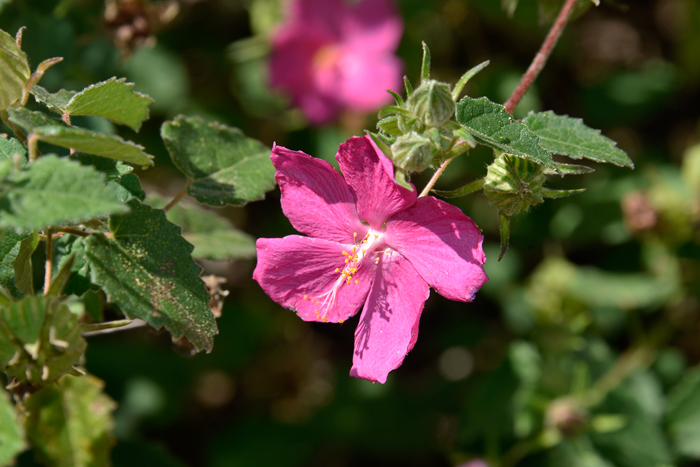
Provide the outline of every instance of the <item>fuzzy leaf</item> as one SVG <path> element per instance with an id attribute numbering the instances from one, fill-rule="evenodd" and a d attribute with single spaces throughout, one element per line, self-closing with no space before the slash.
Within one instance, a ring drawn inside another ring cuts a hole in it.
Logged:
<path id="1" fill-rule="evenodd" d="M 14 298 L 21 298 L 25 294 L 16 286 L 15 279 L 15 270 L 12 264 L 17 258 L 20 251 L 20 246 L 22 241 L 27 239 L 32 235 L 28 232 L 18 233 L 11 229 L 0 231 L 0 285 L 9 291 Z"/>
<path id="2" fill-rule="evenodd" d="M 188 204 L 181 202 L 170 209 L 167 213 L 168 220 L 181 227 L 183 237 L 195 247 L 192 253 L 193 258 L 223 261 L 234 259 L 254 259 L 256 255 L 255 238 L 239 230 L 227 219 L 210 210 L 205 210 L 192 203 Z M 160 196 L 149 196 L 149 204 L 160 207 L 167 205 L 167 199 Z"/>
<path id="3" fill-rule="evenodd" d="M 72 97 L 65 110 L 70 116 L 84 115 L 104 117 L 115 123 L 128 126 L 138 132 L 142 123 L 150 117 L 148 107 L 153 103 L 153 99 L 145 95 L 132 90 L 134 83 L 127 83 L 125 78 L 118 79 L 114 77 L 108 80 L 92 85 Z"/>
<path id="4" fill-rule="evenodd" d="M 560 163 L 554 162 L 560 174 L 565 175 L 580 175 L 594 172 L 595 170 L 587 166 L 572 164 Z M 546 169 L 545 172 L 546 175 L 553 175 L 557 173 L 557 172 L 551 169 Z"/>
<path id="5" fill-rule="evenodd" d="M 208 306 L 210 297 L 200 276 L 201 269 L 191 258 L 192 246 L 182 238 L 179 227 L 167 221 L 164 211 L 154 209 L 133 199 L 129 204 L 133 210 L 129 214 L 111 216 L 109 223 L 114 238 L 108 238 L 101 234 L 93 234 L 85 240 L 87 259 L 89 263 L 92 282 L 103 287 L 109 301 L 118 304 L 126 316 L 141 318 L 157 329 L 164 326 L 176 339 L 184 336 L 191 341 L 197 350 L 211 350 L 214 336 L 218 332 L 213 315 Z"/>
<path id="6" fill-rule="evenodd" d="M 92 166 L 97 170 L 105 175 L 107 181 L 117 180 L 124 175 L 130 173 L 133 169 L 132 167 L 117 160 L 81 153 L 75 153 L 69 156 L 69 159 L 76 160 L 83 165 Z"/>
<path id="7" fill-rule="evenodd" d="M 625 152 L 616 146 L 616 142 L 602 135 L 600 131 L 586 126 L 581 119 L 558 115 L 551 111 L 537 113 L 530 113 L 523 119 L 523 123 L 534 133 L 538 135 L 540 140 L 540 146 L 553 153 L 565 155 L 574 159 L 586 158 L 594 161 L 612 163 L 616 165 L 634 168 L 634 165 Z"/>
<path id="8" fill-rule="evenodd" d="M 15 271 L 14 280 L 17 287 L 24 295 L 34 295 L 32 255 L 38 244 L 38 233 L 34 231 L 34 235 L 21 241 L 17 256 L 11 264 Z"/>
<path id="9" fill-rule="evenodd" d="M 143 147 L 130 141 L 126 141 L 118 136 L 100 133 L 76 127 L 68 127 L 63 122 L 49 118 L 40 112 L 34 112 L 22 109 L 8 109 L 10 120 L 38 139 L 48 143 L 86 153 L 126 162 L 131 164 L 144 166 L 153 164 L 153 157 L 143 151 Z"/>
<path id="10" fill-rule="evenodd" d="M 672 390 L 669 395 L 666 411 L 666 424 L 672 442 L 675 448 L 680 454 L 696 459 L 700 459 L 700 416 L 700 369 L 696 368 L 687 374 Z"/>
<path id="11" fill-rule="evenodd" d="M 44 88 L 38 85 L 34 85 L 30 91 L 34 97 L 37 103 L 43 104 L 50 110 L 57 113 L 62 114 L 64 113 L 69 102 L 76 92 L 74 91 L 61 90 L 55 93 L 50 93 Z"/>
<path id="12" fill-rule="evenodd" d="M 90 375 L 81 377 L 65 376 L 57 384 L 43 388 L 27 398 L 24 404 L 29 412 L 25 422 L 27 437 L 45 464 L 54 467 L 95 467 L 109 465 L 109 453 L 115 441 L 112 433 L 113 425 L 112 414 L 117 404 L 103 392 L 104 382 Z"/>
<path id="13" fill-rule="evenodd" d="M 20 98 L 26 82 L 29 78 L 31 74 L 26 54 L 17 46 L 14 38 L 3 30 L 0 30 L 0 110 L 4 110 Z"/>
<path id="14" fill-rule="evenodd" d="M 14 138 L 10 138 L 0 137 L 0 160 L 8 160 L 12 161 L 15 154 L 19 154 L 21 163 L 20 162 L 20 166 L 24 166 L 27 161 L 27 152 L 25 148 L 20 141 Z"/>
<path id="15" fill-rule="evenodd" d="M 18 416 L 10 396 L 4 388 L 0 388 L 0 465 L 4 466 L 13 464 L 14 457 L 25 449 L 24 436 L 24 431 L 22 425 L 18 423 Z"/>
<path id="16" fill-rule="evenodd" d="M 114 189 L 105 185 L 104 176 L 92 168 L 83 166 L 76 162 L 53 155 L 49 155 L 40 158 L 22 171 L 10 173 L 0 184 L 4 194 L 0 196 L 0 226 L 27 229 L 40 229 L 53 225 L 74 224 L 114 213 L 122 213 L 128 210 L 127 206 L 116 201 Z"/>
<path id="17" fill-rule="evenodd" d="M 241 206 L 250 201 L 262 199 L 265 193 L 275 186 L 275 170 L 270 159 L 271 150 L 260 142 L 245 136 L 240 130 L 215 123 L 208 123 L 200 118 L 189 118 L 180 115 L 175 120 L 167 122 L 161 127 L 161 135 L 175 165 L 193 182 L 188 193 L 200 202 L 214 206 L 229 204 Z"/>
<path id="18" fill-rule="evenodd" d="M 64 235 L 54 240 L 53 244 L 54 250 L 54 260 L 57 265 L 57 271 L 64 267 L 71 257 L 74 258 L 70 268 L 70 275 L 63 290 L 63 294 L 81 296 L 90 290 L 96 290 L 99 288 L 90 281 L 89 266 L 86 259 L 84 238 L 72 235 Z"/>
<path id="19" fill-rule="evenodd" d="M 505 153 L 530 160 L 556 170 L 555 166 L 550 153 L 538 144 L 538 137 L 524 125 L 516 121 L 511 115 L 506 112 L 504 107 L 489 100 L 485 97 L 474 99 L 467 96 L 461 100 L 457 106 L 457 121 L 470 131 L 476 140 L 480 143 Z"/>

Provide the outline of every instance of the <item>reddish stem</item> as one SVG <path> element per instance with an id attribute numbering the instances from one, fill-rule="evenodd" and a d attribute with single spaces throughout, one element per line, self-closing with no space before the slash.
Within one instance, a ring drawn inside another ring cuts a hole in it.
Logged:
<path id="1" fill-rule="evenodd" d="M 558 16 L 546 37 L 540 49 L 518 85 L 504 106 L 507 112 L 512 114 L 514 110 L 543 68 L 548 58 L 560 37 L 570 17 L 577 0 L 566 0 Z"/>
<path id="2" fill-rule="evenodd" d="M 174 197 L 170 202 L 169 204 L 164 207 L 164 211 L 167 212 L 187 195 L 189 187 L 192 185 L 193 181 L 188 179 L 188 181 L 186 185 L 183 190 Z"/>

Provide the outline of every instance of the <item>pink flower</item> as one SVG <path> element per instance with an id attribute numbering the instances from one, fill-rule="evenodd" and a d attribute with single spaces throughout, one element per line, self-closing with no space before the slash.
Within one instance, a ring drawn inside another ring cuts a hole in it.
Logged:
<path id="1" fill-rule="evenodd" d="M 364 0 L 354 3 L 349 3 L 342 0 L 291 0 L 287 20 L 279 26 L 272 39 L 272 54 L 270 64 L 271 85 L 286 92 L 292 97 L 294 105 L 300 107 L 309 120 L 315 124 L 327 122 L 335 118 L 340 110 L 346 108 L 362 112 L 372 112 L 392 101 L 387 89 L 399 91 L 401 85 L 402 63 L 393 53 L 397 48 L 403 29 L 402 21 L 397 15 L 390 0 Z"/>
<path id="2" fill-rule="evenodd" d="M 342 323 L 364 307 L 355 334 L 355 349 L 350 375 L 384 383 L 390 371 L 400 366 L 417 339 L 419 319 L 431 287 L 448 299 L 471 302 L 475 294 L 487 279 L 482 266 L 486 258 L 482 249 L 483 236 L 477 226 L 459 209 L 445 202 L 429 196 L 417 198 L 415 193 L 394 183 L 393 165 L 368 137 L 354 137 L 341 145 L 336 157 L 345 178 L 335 171 L 328 162 L 275 145 L 271 157 L 280 187 L 282 209 L 295 228 L 309 237 L 295 235 L 272 239 L 261 238 L 257 242 L 258 264 L 252 276 L 273 300 L 298 314 L 303 320 Z"/>

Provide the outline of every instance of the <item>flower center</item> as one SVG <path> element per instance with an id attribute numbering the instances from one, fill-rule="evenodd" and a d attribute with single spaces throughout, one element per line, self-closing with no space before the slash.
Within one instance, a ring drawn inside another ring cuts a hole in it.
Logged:
<path id="1" fill-rule="evenodd" d="M 330 290 L 318 297 L 315 301 L 320 307 L 316 310 L 317 318 L 322 321 L 327 321 L 326 315 L 328 311 L 336 302 L 336 296 L 339 289 L 344 285 L 358 285 L 360 282 L 356 275 L 359 270 L 371 260 L 376 265 L 380 259 L 379 254 L 375 258 L 371 258 L 377 249 L 381 249 L 384 245 L 382 232 L 378 232 L 371 229 L 361 240 L 357 241 L 357 233 L 353 233 L 356 242 L 353 246 L 343 252 L 345 266 L 341 269 L 340 267 L 336 268 L 335 272 L 340 274 Z"/>
<path id="2" fill-rule="evenodd" d="M 325 45 L 318 50 L 314 55 L 313 60 L 313 67 L 318 71 L 322 71 L 332 69 L 338 61 L 340 57 L 340 49 L 334 45 Z"/>

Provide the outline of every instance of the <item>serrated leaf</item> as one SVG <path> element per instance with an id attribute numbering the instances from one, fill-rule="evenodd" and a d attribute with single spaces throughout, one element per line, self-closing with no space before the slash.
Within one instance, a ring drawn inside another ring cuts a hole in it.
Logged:
<path id="1" fill-rule="evenodd" d="M 540 140 L 540 146 L 553 153 L 565 155 L 574 159 L 586 158 L 594 161 L 612 163 L 616 165 L 634 168 L 634 165 L 625 152 L 616 146 L 616 142 L 602 135 L 600 131 L 589 127 L 584 124 L 582 119 L 558 115 L 551 111 L 536 113 L 531 112 L 523 119 L 523 123 L 534 133 L 538 135 Z"/>
<path id="2" fill-rule="evenodd" d="M 91 168 L 65 158 L 60 158 L 54 155 L 48 155 L 40 158 L 21 171 L 10 173 L 0 184 L 0 226 L 27 229 L 41 229 L 54 225 L 77 224 L 94 218 L 127 211 L 129 207 L 116 201 L 114 189 L 105 185 L 104 175 Z"/>
<path id="3" fill-rule="evenodd" d="M 505 153 L 524 158 L 556 170 L 556 167 L 549 152 L 539 145 L 537 135 L 530 131 L 527 126 L 516 121 L 511 115 L 506 112 L 504 107 L 489 100 L 485 97 L 476 99 L 466 96 L 457 104 L 457 121 L 465 127 L 479 143 L 493 148 Z"/>
<path id="4" fill-rule="evenodd" d="M 189 194 L 202 203 L 217 206 L 228 204 L 241 206 L 250 201 L 262 199 L 265 193 L 275 186 L 275 170 L 270 160 L 271 149 L 258 141 L 245 136 L 240 130 L 216 123 L 208 123 L 200 118 L 189 118 L 180 115 L 175 120 L 164 123 L 161 129 L 161 135 L 175 165 L 193 182 L 189 189 Z"/>
<path id="5" fill-rule="evenodd" d="M 60 90 L 55 93 L 50 93 L 44 88 L 38 85 L 32 86 L 31 92 L 37 103 L 43 104 L 50 110 L 57 113 L 62 114 L 64 113 L 69 102 L 76 93 L 75 91 Z"/>
<path id="6" fill-rule="evenodd" d="M 156 328 L 165 327 L 176 339 L 184 336 L 191 341 L 197 350 L 211 350 L 214 336 L 218 333 L 214 317 L 208 306 L 210 297 L 200 276 L 201 269 L 191 258 L 192 246 L 182 238 L 179 227 L 167 221 L 164 211 L 154 209 L 133 199 L 129 204 L 133 210 L 129 214 L 110 216 L 109 225 L 114 237 L 108 238 L 101 234 L 94 234 L 86 239 L 86 256 L 90 265 L 91 278 L 94 283 L 102 286 L 110 302 L 118 304 L 126 316 L 141 318 Z"/>
<path id="7" fill-rule="evenodd" d="M 138 132 L 142 123 L 150 117 L 148 108 L 154 101 L 150 97 L 132 90 L 134 84 L 126 82 L 125 78 L 118 79 L 114 77 L 110 79 L 90 86 L 72 97 L 65 110 L 70 116 L 84 115 L 104 117 L 115 123 L 128 126 Z"/>
<path id="8" fill-rule="evenodd" d="M 239 230 L 227 219 L 210 210 L 205 210 L 195 205 L 181 202 L 173 207 L 166 213 L 168 220 L 181 227 L 183 237 L 194 246 L 192 257 L 199 259 L 208 259 L 222 261 L 234 259 L 253 259 L 256 255 L 255 238 Z M 148 203 L 155 207 L 161 207 L 167 205 L 167 199 L 158 195 L 149 195 Z"/>
<path id="9" fill-rule="evenodd" d="M 18 233 L 11 229 L 0 231 L 0 285 L 9 291 L 14 298 L 21 298 L 25 294 L 16 286 L 15 277 L 15 270 L 12 263 L 16 260 L 20 250 L 20 246 L 22 241 L 27 239 L 32 236 L 30 232 Z"/>
<path id="10" fill-rule="evenodd" d="M 62 122 L 48 117 L 40 112 L 34 112 L 21 108 L 7 110 L 12 122 L 21 127 L 27 132 L 33 134 L 38 140 L 77 151 L 126 162 L 131 164 L 144 166 L 153 164 L 153 156 L 145 153 L 143 147 L 130 141 L 126 141 L 115 135 L 109 135 L 80 128 L 67 126 Z"/>
<path id="11" fill-rule="evenodd" d="M 0 30 L 0 110 L 4 110 L 15 102 L 21 97 L 24 86 L 31 74 L 26 54 L 17 46 L 14 38 L 3 30 Z"/>
<path id="12" fill-rule="evenodd" d="M 46 384 L 57 379 L 72 370 L 85 351 L 87 345 L 81 334 L 77 316 L 71 312 L 68 308 L 54 297 L 26 297 L 22 300 L 11 304 L 7 307 L 0 308 L 2 331 L 0 338 L 7 340 L 20 351 L 8 361 L 6 353 L 0 363 L 0 367 L 11 376 L 23 382 L 28 381 L 33 384 Z"/>
<path id="13" fill-rule="evenodd" d="M 90 375 L 81 377 L 65 376 L 55 385 L 46 387 L 29 396 L 24 402 L 29 413 L 25 421 L 27 437 L 32 444 L 39 458 L 52 467 L 95 467 L 109 465 L 109 454 L 114 443 L 112 414 L 117 404 L 103 392 L 104 382 Z"/>
<path id="14" fill-rule="evenodd" d="M 0 136 L 0 160 L 6 160 L 13 161 L 14 155 L 19 153 L 20 161 L 20 166 L 24 166 L 27 161 L 27 151 L 20 141 L 14 138 L 6 138 Z"/>
<path id="15" fill-rule="evenodd" d="M 666 409 L 666 423 L 671 440 L 676 450 L 682 455 L 696 459 L 700 459 L 700 411 L 700 369 L 696 368 L 686 374 L 683 378 L 670 392 Z"/>
<path id="16" fill-rule="evenodd" d="M 0 465 L 4 466 L 13 464 L 14 458 L 25 449 L 24 436 L 24 431 L 22 426 L 19 422 L 17 412 L 8 392 L 4 388 L 0 388 Z"/>
<path id="17" fill-rule="evenodd" d="M 85 250 L 84 237 L 72 235 L 63 235 L 53 241 L 54 256 L 54 260 L 57 265 L 57 270 L 64 268 L 70 257 L 74 258 L 70 268 L 70 275 L 62 292 L 67 295 L 72 294 L 78 296 L 83 296 L 87 291 L 100 289 L 90 281 L 89 266 L 86 259 Z"/>

